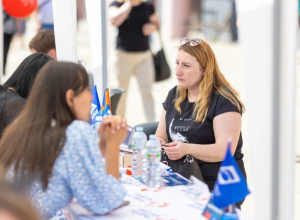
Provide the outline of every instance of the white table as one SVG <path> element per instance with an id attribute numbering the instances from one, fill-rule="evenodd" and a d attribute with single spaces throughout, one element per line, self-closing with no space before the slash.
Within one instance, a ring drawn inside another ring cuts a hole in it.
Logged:
<path id="1" fill-rule="evenodd" d="M 83 217 L 79 216 L 75 219 L 110 220 L 126 219 L 135 220 L 149 219 L 160 220 L 178 220 L 182 219 L 197 220 L 206 220 L 201 215 L 207 201 L 204 196 L 200 202 L 194 202 L 191 196 L 193 192 L 187 192 L 192 190 L 189 187 L 185 186 L 163 187 L 156 190 L 145 188 L 147 187 L 130 176 L 122 175 L 121 182 L 127 191 L 127 194 L 125 200 L 130 202 L 129 205 L 123 207 L 115 210 L 105 215 L 97 217 L 95 216 Z M 80 209 L 79 205 L 71 204 L 69 207 L 71 211 L 77 212 L 77 216 L 80 213 L 84 213 L 84 211 Z"/>

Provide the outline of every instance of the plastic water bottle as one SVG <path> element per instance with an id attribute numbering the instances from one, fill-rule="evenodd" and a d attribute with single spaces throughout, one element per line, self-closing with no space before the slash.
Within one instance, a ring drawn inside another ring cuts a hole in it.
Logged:
<path id="1" fill-rule="evenodd" d="M 146 161 L 145 156 L 146 149 L 145 146 L 147 141 L 147 137 L 145 133 L 143 132 L 143 128 L 141 127 L 137 127 L 135 133 L 133 134 L 132 141 L 133 156 L 132 157 L 132 177 L 133 177 L 141 182 L 145 183 Z"/>
<path id="2" fill-rule="evenodd" d="M 146 185 L 150 188 L 156 188 L 160 187 L 160 181 L 161 175 L 160 168 L 161 150 L 161 146 L 157 139 L 158 138 L 154 135 L 150 135 L 150 138 L 146 145 Z"/>
<path id="3" fill-rule="evenodd" d="M 96 116 L 95 123 L 93 127 L 96 133 L 96 137 L 97 141 L 99 141 L 99 137 L 98 130 L 102 122 L 103 118 L 102 116 Z"/>

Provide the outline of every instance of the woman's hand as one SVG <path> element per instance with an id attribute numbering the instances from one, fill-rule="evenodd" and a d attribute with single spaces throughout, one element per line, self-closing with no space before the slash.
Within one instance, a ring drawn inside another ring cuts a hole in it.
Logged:
<path id="1" fill-rule="evenodd" d="M 148 36 L 154 32 L 157 28 L 155 24 L 151 23 L 145 23 L 142 28 L 142 31 L 145 36 Z"/>
<path id="2" fill-rule="evenodd" d="M 123 118 L 119 116 L 113 116 L 109 117 L 104 118 L 98 131 L 100 139 L 99 145 L 103 156 L 105 156 L 106 152 L 107 145 L 115 147 L 120 145 L 126 137 L 127 133 L 126 124 L 126 119 Z"/>
<path id="3" fill-rule="evenodd" d="M 169 143 L 167 146 L 163 146 L 164 149 L 168 156 L 170 160 L 177 160 L 188 154 L 188 152 L 189 144 L 178 141 L 177 141 Z"/>
<path id="4" fill-rule="evenodd" d="M 157 137 L 157 139 L 162 147 L 164 144 L 166 144 L 165 140 L 161 139 L 163 138 Z"/>

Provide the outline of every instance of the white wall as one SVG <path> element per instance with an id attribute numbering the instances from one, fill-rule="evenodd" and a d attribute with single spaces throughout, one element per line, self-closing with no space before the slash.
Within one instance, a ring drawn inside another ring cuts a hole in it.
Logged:
<path id="1" fill-rule="evenodd" d="M 247 95 L 247 111 L 249 119 L 250 141 L 253 157 L 253 175 L 254 189 L 252 189 L 254 196 L 256 212 L 256 219 L 260 220 L 287 219 L 293 219 L 295 151 L 295 95 L 297 31 L 298 26 L 297 22 L 297 1 L 274 0 L 254 0 L 250 1 L 246 0 L 239 0 L 240 30 L 244 53 L 244 65 L 246 73 Z"/>
<path id="2" fill-rule="evenodd" d="M 76 1 L 72 0 L 52 0 L 53 8 L 54 23 L 57 59 L 57 60 L 62 61 L 68 61 L 77 63 L 77 16 Z"/>

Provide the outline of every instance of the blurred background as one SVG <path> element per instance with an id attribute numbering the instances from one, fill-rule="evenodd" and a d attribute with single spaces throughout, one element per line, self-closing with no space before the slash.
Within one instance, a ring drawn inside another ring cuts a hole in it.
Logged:
<path id="1" fill-rule="evenodd" d="M 187 36 L 191 38 L 200 38 L 208 42 L 211 46 L 217 58 L 220 69 L 227 79 L 240 94 L 243 101 L 246 107 L 246 111 L 243 117 L 242 129 L 244 141 L 243 149 L 245 156 L 245 164 L 247 172 L 249 188 L 253 188 L 253 178 L 252 165 L 257 162 L 253 157 L 250 147 L 249 134 L 249 118 L 247 114 L 247 102 L 248 102 L 246 90 L 247 82 L 245 67 L 243 58 L 244 54 L 241 38 L 239 31 L 242 24 L 239 17 L 238 3 L 233 0 L 155 0 L 150 2 L 152 2 L 160 19 L 161 25 L 161 33 L 163 41 L 163 45 L 172 73 L 169 79 L 154 84 L 153 89 L 155 108 L 155 120 L 158 121 L 163 108 L 162 105 L 170 89 L 178 83 L 174 74 L 174 69 L 178 43 L 181 38 Z M 10 47 L 8 54 L 5 75 L 2 79 L 2 84 L 10 76 L 23 59 L 31 53 L 28 46 L 29 42 L 37 32 L 36 15 L 33 14 L 29 17 L 19 21 L 22 30 L 14 35 Z M 295 181 L 295 194 L 294 198 L 295 210 L 294 219 L 300 219 L 300 210 L 296 208 L 300 203 L 300 98 L 300 51 L 298 42 L 297 54 L 296 81 L 296 116 L 295 120 L 296 128 L 295 132 L 296 140 Z M 86 12 L 84 0 L 77 0 L 77 14 L 78 22 L 77 47 L 78 59 L 84 61 L 92 70 L 92 64 L 91 51 L 89 39 L 89 32 L 86 17 Z M 140 123 L 146 122 L 146 117 L 143 110 L 141 98 L 136 79 L 132 77 L 129 88 L 126 92 L 128 96 L 126 117 L 129 125 L 133 126 Z M 109 64 L 108 78 L 109 84 L 112 88 L 116 82 L 112 66 L 114 59 L 115 39 L 118 30 L 108 24 L 108 55 Z M 253 217 L 255 216 L 255 207 L 254 202 L 255 192 L 247 197 L 241 209 Z M 151 35 L 151 49 L 159 48 L 159 44 L 157 34 Z"/>

